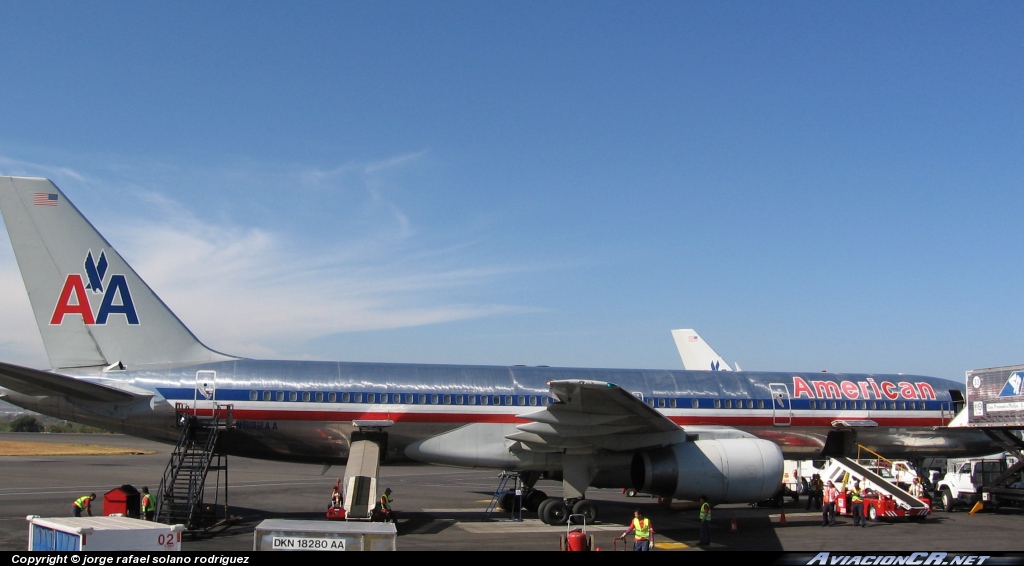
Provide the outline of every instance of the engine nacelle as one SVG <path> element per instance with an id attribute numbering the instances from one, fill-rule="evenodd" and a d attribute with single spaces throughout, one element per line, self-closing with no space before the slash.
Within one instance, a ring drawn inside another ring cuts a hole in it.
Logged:
<path id="1" fill-rule="evenodd" d="M 643 492 L 665 497 L 694 500 L 705 494 L 712 503 L 734 503 L 763 501 L 775 495 L 781 485 L 784 463 L 781 451 L 777 445 L 767 440 L 745 438 L 741 439 L 701 440 L 678 444 L 667 448 L 634 454 L 631 466 L 631 478 L 633 486 Z"/>

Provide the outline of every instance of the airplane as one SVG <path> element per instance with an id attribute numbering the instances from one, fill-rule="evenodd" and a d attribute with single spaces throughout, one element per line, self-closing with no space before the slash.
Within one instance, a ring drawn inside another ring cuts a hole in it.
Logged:
<path id="1" fill-rule="evenodd" d="M 685 369 L 690 370 L 733 371 L 731 366 L 705 341 L 704 341 L 694 329 L 676 329 L 671 331 Z M 737 363 L 736 371 L 742 371 Z"/>
<path id="2" fill-rule="evenodd" d="M 182 408 L 199 417 L 230 410 L 234 426 L 217 436 L 219 454 L 326 465 L 345 463 L 354 439 L 371 438 L 380 444 L 382 457 L 469 468 L 488 468 L 519 473 L 525 495 L 522 505 L 550 524 L 565 524 L 571 513 L 595 520 L 599 509 L 586 495 L 588 488 L 632 488 L 664 498 L 695 500 L 704 494 L 712 503 L 755 502 L 770 498 L 780 486 L 784 459 L 811 459 L 839 453 L 854 456 L 858 443 L 890 458 L 924 458 L 990 454 L 999 450 L 981 431 L 945 427 L 963 404 L 963 385 L 940 378 L 917 375 L 736 372 L 269 360 L 249 359 L 212 350 L 196 337 L 49 179 L 1 176 L 0 207 L 51 367 L 46 371 L 0 362 L 0 398 L 29 410 L 138 437 L 172 443 L 179 437 L 174 423 Z M 550 498 L 535 485 L 543 478 L 562 482 L 563 498 Z"/>

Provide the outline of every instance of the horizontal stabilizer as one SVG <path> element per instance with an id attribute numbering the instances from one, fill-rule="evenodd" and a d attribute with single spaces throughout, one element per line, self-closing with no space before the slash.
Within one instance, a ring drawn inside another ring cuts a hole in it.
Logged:
<path id="1" fill-rule="evenodd" d="M 128 392 L 98 384 L 62 375 L 0 362 L 0 386 L 25 395 L 34 396 L 63 396 L 80 401 L 112 403 L 125 403 L 135 400 L 138 396 Z"/>

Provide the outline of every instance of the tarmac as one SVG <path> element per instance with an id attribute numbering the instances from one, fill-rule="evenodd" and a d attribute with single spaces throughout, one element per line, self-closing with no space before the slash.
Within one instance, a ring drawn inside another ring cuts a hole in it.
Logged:
<path id="1" fill-rule="evenodd" d="M 1015 510 L 976 513 L 935 511 L 924 521 L 873 522 L 865 528 L 854 528 L 850 517 L 839 518 L 835 527 L 821 527 L 821 513 L 805 509 L 806 500 L 787 500 L 783 509 L 736 504 L 715 506 L 713 513 L 711 547 L 696 547 L 699 531 L 696 509 L 684 504 L 666 505 L 653 497 L 628 497 L 619 490 L 591 489 L 587 497 L 599 504 L 599 519 L 585 528 L 601 551 L 623 551 L 627 545 L 618 539 L 638 507 L 653 521 L 656 551 L 750 551 L 788 553 L 937 551 L 975 553 L 1024 553 L 1024 514 Z M 484 517 L 500 478 L 494 470 L 470 470 L 413 464 L 385 464 L 381 469 L 378 487 L 392 487 L 398 528 L 398 551 L 559 551 L 559 538 L 567 533 L 567 527 L 547 526 L 526 510 L 521 517 L 499 510 Z M 3 433 L 0 441 L 20 440 L 133 447 L 156 451 L 151 454 L 93 456 L 2 456 L 0 464 L 0 551 L 26 550 L 28 534 L 27 516 L 60 517 L 71 516 L 71 502 L 85 493 L 97 492 L 97 515 L 102 511 L 103 494 L 124 484 L 156 491 L 173 447 L 120 435 L 46 434 Z M 252 552 L 254 528 L 265 519 L 324 520 L 331 489 L 345 468 L 230 458 L 226 477 L 209 476 L 206 502 L 234 521 L 211 535 L 184 538 L 181 550 L 203 552 Z M 542 482 L 537 486 L 552 496 L 561 495 L 559 482 Z"/>

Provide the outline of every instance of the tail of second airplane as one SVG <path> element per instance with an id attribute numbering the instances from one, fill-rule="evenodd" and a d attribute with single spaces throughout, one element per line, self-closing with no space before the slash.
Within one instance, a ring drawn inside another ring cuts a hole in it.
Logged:
<path id="1" fill-rule="evenodd" d="M 677 329 L 671 331 L 685 369 L 693 370 L 732 371 L 728 363 L 692 329 Z"/>
<path id="2" fill-rule="evenodd" d="M 196 338 L 49 179 L 0 176 L 0 207 L 52 369 L 182 362 L 203 362 L 236 359 L 209 349 Z"/>

